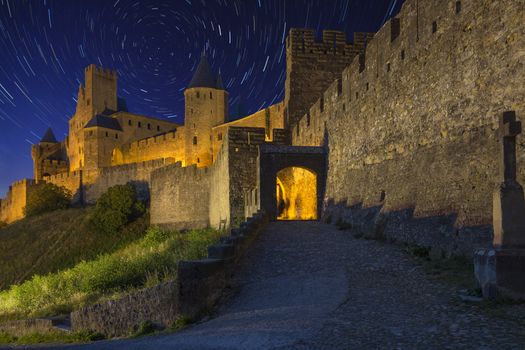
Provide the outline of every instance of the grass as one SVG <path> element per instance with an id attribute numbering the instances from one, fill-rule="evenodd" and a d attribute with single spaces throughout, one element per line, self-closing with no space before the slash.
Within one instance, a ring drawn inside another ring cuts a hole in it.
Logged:
<path id="1" fill-rule="evenodd" d="M 71 267 L 84 260 L 90 260 L 96 258 L 99 254 L 111 252 L 143 236 L 148 224 L 147 215 L 129 224 L 120 231 L 108 234 L 95 230 L 89 221 L 94 208 L 60 210 L 35 217 L 24 219 L 0 229 L 0 290 L 5 289 L 13 284 L 21 283 L 36 274 L 47 274 Z"/>
<path id="2" fill-rule="evenodd" d="M 104 339 L 103 335 L 96 333 L 83 331 L 67 333 L 56 331 L 58 332 L 47 333 L 45 334 L 35 333 L 19 337 L 13 336 L 7 333 L 0 332 L 0 344 L 28 344 L 51 343 L 74 343 L 95 341 Z"/>
<path id="3" fill-rule="evenodd" d="M 0 292 L 0 319 L 10 319 L 48 316 L 70 312 L 83 306 L 114 298 L 137 288 L 153 285 L 162 281 L 176 279 L 177 261 L 184 260 L 199 259 L 206 256 L 208 245 L 218 242 L 221 232 L 212 229 L 194 230 L 183 233 L 150 228 L 144 237 L 114 252 L 101 255 L 94 260 L 81 262 L 70 269 L 46 275 L 36 275 L 21 284 L 12 286 L 7 290 Z"/>

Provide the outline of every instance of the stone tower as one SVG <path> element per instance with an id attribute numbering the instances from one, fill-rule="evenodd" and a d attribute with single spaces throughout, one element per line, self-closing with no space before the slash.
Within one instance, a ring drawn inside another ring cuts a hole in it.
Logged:
<path id="1" fill-rule="evenodd" d="M 373 33 L 355 33 L 353 43 L 346 43 L 346 33 L 327 29 L 323 31 L 322 40 L 316 40 L 314 29 L 306 29 L 292 28 L 286 40 L 286 70 L 285 93 L 285 127 L 290 131 L 309 109 L 334 81 L 339 78 L 345 67 L 351 64 L 356 55 L 364 52 L 367 42 L 373 37 Z"/>
<path id="2" fill-rule="evenodd" d="M 40 142 L 32 146 L 32 156 L 34 168 L 34 179 L 38 182 L 42 180 L 43 176 L 53 175 L 64 172 L 67 172 L 67 163 L 64 159 L 63 145 L 57 141 L 55 136 L 51 128 L 48 128 L 46 132 L 40 141 Z"/>
<path id="3" fill-rule="evenodd" d="M 213 163 L 212 140 L 212 127 L 225 123 L 228 113 L 228 93 L 224 88 L 220 74 L 217 78 L 212 73 L 206 57 L 202 56 L 201 60 L 188 87 L 184 92 L 185 98 L 185 165 L 196 164 L 200 167 L 208 166 Z"/>
<path id="4" fill-rule="evenodd" d="M 85 86 L 80 85 L 79 90 L 76 111 L 69 123 L 69 136 L 66 142 L 71 171 L 82 169 L 85 163 L 85 151 L 86 153 L 84 134 L 85 136 L 84 128 L 93 117 L 98 114 L 107 114 L 108 111 L 116 111 L 118 103 L 117 94 L 117 75 L 115 71 L 100 68 L 92 64 L 85 69 Z"/>

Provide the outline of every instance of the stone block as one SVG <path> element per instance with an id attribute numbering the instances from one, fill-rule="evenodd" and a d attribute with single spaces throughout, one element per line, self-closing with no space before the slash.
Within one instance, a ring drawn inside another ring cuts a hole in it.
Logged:
<path id="1" fill-rule="evenodd" d="M 213 259 L 221 259 L 230 258 L 234 257 L 235 253 L 235 248 L 233 244 L 217 244 L 208 247 L 208 258 Z"/>
<path id="2" fill-rule="evenodd" d="M 484 297 L 491 298 L 502 297 L 517 300 L 525 300 L 525 249 L 478 249 L 474 256 L 474 266 L 476 278 L 482 290 Z"/>

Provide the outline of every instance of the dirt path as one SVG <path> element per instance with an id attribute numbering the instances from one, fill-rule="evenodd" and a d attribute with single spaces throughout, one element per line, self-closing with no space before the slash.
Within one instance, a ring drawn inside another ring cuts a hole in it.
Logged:
<path id="1" fill-rule="evenodd" d="M 66 348 L 85 349 L 361 349 L 367 348 L 404 349 L 430 349 L 457 348 L 480 349 L 525 349 L 525 331 L 522 324 L 500 317 L 493 317 L 480 307 L 461 302 L 452 288 L 429 278 L 412 258 L 395 246 L 379 242 L 354 239 L 348 231 L 339 231 L 332 226 L 314 222 L 280 222 L 270 224 L 249 252 L 235 279 L 239 291 L 218 313 L 212 320 L 190 327 L 178 333 L 127 340 L 110 341 Z M 520 313 L 525 312 L 524 304 L 506 309 Z"/>

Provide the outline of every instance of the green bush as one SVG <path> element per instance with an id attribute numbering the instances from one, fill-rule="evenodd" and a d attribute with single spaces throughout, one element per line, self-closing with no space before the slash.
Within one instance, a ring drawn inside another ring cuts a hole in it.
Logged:
<path id="1" fill-rule="evenodd" d="M 92 222 L 95 227 L 107 233 L 115 232 L 121 229 L 124 225 L 141 216 L 145 213 L 145 207 L 143 203 L 137 200 L 137 195 L 134 187 L 129 183 L 125 185 L 118 185 L 111 187 L 98 199 L 94 213 L 92 218 Z"/>
<path id="2" fill-rule="evenodd" d="M 39 185 L 33 190 L 28 192 L 27 199 L 27 204 L 24 210 L 26 217 L 36 216 L 44 213 L 61 209 L 65 209 L 70 206 L 71 196 L 71 192 L 65 188 L 49 183 L 45 183 L 40 185 Z"/>

